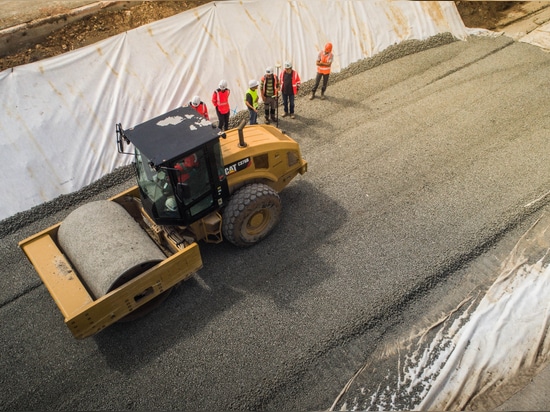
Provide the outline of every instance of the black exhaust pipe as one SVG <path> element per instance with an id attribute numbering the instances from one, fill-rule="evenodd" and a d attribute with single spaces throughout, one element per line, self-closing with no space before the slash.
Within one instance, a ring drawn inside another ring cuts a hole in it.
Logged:
<path id="1" fill-rule="evenodd" d="M 243 148 L 247 146 L 246 142 L 244 140 L 244 136 L 243 129 L 247 122 L 246 118 L 239 123 L 238 127 L 239 143 L 239 147 Z"/>

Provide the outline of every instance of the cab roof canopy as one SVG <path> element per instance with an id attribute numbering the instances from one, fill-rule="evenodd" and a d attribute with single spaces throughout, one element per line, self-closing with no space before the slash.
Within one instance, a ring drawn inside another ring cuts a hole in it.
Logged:
<path id="1" fill-rule="evenodd" d="M 166 165 L 190 152 L 194 152 L 197 147 L 219 138 L 218 134 L 209 121 L 199 115 L 197 111 L 190 107 L 180 107 L 124 131 L 125 137 L 142 153 L 151 161 L 154 167 Z"/>

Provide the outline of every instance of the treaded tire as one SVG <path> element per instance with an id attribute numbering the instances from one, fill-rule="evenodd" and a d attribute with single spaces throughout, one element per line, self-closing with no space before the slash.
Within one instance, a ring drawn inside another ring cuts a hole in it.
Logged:
<path id="1" fill-rule="evenodd" d="M 280 218 L 281 210 L 281 202 L 279 196 L 275 190 L 265 184 L 259 183 L 254 183 L 244 186 L 234 193 L 223 213 L 222 231 L 225 239 L 239 247 L 247 247 L 255 244 L 267 236 L 277 224 Z"/>

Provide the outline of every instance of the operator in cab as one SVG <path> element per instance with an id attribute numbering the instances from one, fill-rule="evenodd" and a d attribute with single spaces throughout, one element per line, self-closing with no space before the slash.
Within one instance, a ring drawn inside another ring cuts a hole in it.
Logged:
<path id="1" fill-rule="evenodd" d="M 192 173 L 199 167 L 198 156 L 194 153 L 182 159 L 184 160 L 178 163 L 173 167 L 177 170 L 178 180 L 179 183 L 184 183 L 190 178 Z"/>

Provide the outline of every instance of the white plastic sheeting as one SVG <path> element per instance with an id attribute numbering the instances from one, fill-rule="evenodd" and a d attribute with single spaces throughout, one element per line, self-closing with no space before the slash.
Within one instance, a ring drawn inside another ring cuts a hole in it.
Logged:
<path id="1" fill-rule="evenodd" d="M 245 108 L 243 100 L 249 79 L 259 79 L 267 67 L 291 60 L 304 81 L 314 77 L 316 54 L 328 40 L 334 44 L 334 73 L 356 61 L 373 55 L 394 44 L 410 39 L 423 39 L 448 31 L 458 38 L 466 38 L 466 30 L 453 2 L 366 1 L 340 0 L 243 0 L 213 2 L 189 11 L 133 30 L 54 58 L 6 70 L 0 73 L 0 157 L 3 200 L 0 207 L 0 219 L 77 190 L 93 182 L 118 167 L 129 163 L 131 158 L 117 154 L 115 142 L 115 124 L 120 122 L 125 129 L 188 102 L 196 93 L 208 104 L 211 118 L 216 119 L 210 96 L 221 80 L 226 78 L 231 93 L 230 102 L 233 114 Z"/>
<path id="2" fill-rule="evenodd" d="M 342 410 L 420 410 L 424 411 L 463 410 L 493 410 L 526 384 L 541 370 L 548 365 L 550 354 L 550 216 L 543 216 L 518 242 L 502 265 L 495 281 L 484 295 L 465 299 L 458 307 L 408 342 L 402 342 L 395 368 L 377 388 L 357 387 L 354 391 L 346 392 L 352 385 L 351 381 L 334 404 L 332 409 L 344 399 Z M 352 379 L 371 372 L 369 364 Z"/>
<path id="3" fill-rule="evenodd" d="M 519 41 L 535 45 L 547 51 L 550 51 L 550 24 L 545 24 L 538 27 L 534 30 L 528 34 L 520 38 Z"/>

